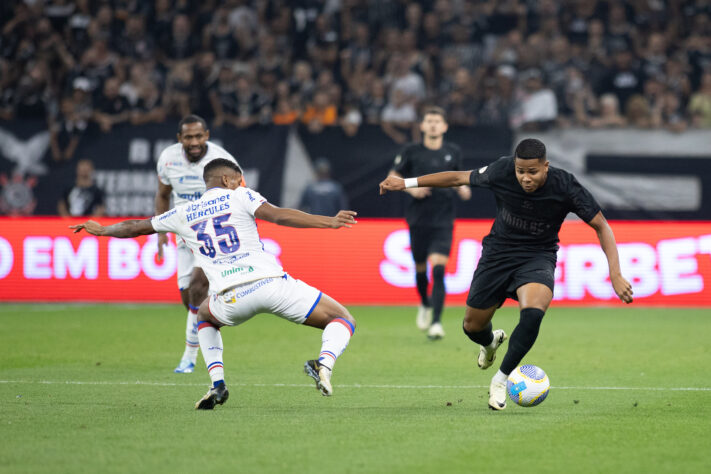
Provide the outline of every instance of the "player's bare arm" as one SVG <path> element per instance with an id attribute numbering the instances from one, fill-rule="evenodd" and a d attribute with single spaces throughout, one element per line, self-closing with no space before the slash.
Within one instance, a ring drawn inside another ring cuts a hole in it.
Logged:
<path id="1" fill-rule="evenodd" d="M 419 187 L 415 188 L 408 188 L 404 190 L 406 193 L 410 194 L 413 198 L 418 199 L 422 199 L 430 195 L 431 195 L 431 189 L 426 187 Z M 397 171 L 391 170 L 388 176 L 395 176 L 401 178 L 403 177 Z"/>
<path id="2" fill-rule="evenodd" d="M 614 235 L 611 228 L 602 213 L 598 212 L 594 218 L 588 223 L 596 232 L 602 249 L 606 256 L 608 261 L 610 279 L 614 290 L 618 297 L 624 302 L 630 304 L 633 300 L 633 291 L 630 282 L 622 276 L 619 261 L 618 251 Z"/>
<path id="3" fill-rule="evenodd" d="M 284 226 L 300 228 L 329 228 L 352 227 L 356 222 L 355 220 L 356 212 L 348 210 L 340 210 L 337 215 L 332 217 L 309 214 L 298 210 L 287 208 L 280 208 L 269 203 L 265 202 L 255 212 L 255 217 L 280 225 Z"/>
<path id="4" fill-rule="evenodd" d="M 172 191 L 172 186 L 164 184 L 158 179 L 158 188 L 155 197 L 155 215 L 160 215 L 166 212 L 170 209 L 170 199 Z M 159 262 L 163 257 L 163 248 L 168 242 L 168 236 L 164 233 L 159 233 L 158 238 L 158 252 L 157 256 Z"/>
<path id="5" fill-rule="evenodd" d="M 129 238 L 156 233 L 151 223 L 151 219 L 134 219 L 132 220 L 127 220 L 108 226 L 103 226 L 96 221 L 90 220 L 82 224 L 71 226 L 68 227 L 74 230 L 74 233 L 78 233 L 83 229 L 90 234 L 98 236 L 104 236 L 120 238 Z"/>
<path id="6" fill-rule="evenodd" d="M 438 187 L 443 188 L 464 186 L 469 184 L 469 180 L 472 171 L 449 171 L 429 174 L 414 178 L 409 178 L 409 180 L 414 180 L 410 186 L 406 186 L 406 179 L 392 175 L 388 177 L 380 183 L 380 195 L 384 194 L 389 191 L 402 191 L 406 189 L 418 187 Z"/>

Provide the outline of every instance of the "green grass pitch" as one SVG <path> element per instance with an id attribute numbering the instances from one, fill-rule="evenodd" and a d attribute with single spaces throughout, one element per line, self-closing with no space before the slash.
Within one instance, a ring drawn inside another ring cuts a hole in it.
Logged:
<path id="1" fill-rule="evenodd" d="M 334 397 L 322 397 L 301 370 L 304 360 L 315 357 L 320 347 L 320 331 L 287 323 L 273 316 L 261 315 L 240 327 L 223 329 L 226 377 L 231 394 L 228 403 L 210 412 L 196 412 L 192 405 L 206 392 L 209 380 L 201 358 L 196 373 L 182 376 L 171 373 L 182 351 L 184 311 L 180 306 L 122 305 L 0 305 L 3 348 L 0 354 L 0 473 L 129 473 L 228 472 L 251 473 L 469 473 L 473 472 L 678 473 L 711 471 L 711 314 L 710 310 L 629 308 L 549 309 L 537 343 L 524 362 L 538 365 L 548 372 L 553 387 L 547 400 L 539 406 L 525 409 L 510 402 L 504 413 L 487 410 L 487 387 L 493 371 L 478 370 L 474 361 L 478 348 L 461 333 L 462 308 L 448 308 L 444 313 L 445 339 L 431 343 L 414 326 L 414 308 L 351 307 L 359 324 L 351 344 L 334 369 Z M 504 308 L 495 316 L 494 325 L 510 333 L 518 318 L 515 308 Z"/>

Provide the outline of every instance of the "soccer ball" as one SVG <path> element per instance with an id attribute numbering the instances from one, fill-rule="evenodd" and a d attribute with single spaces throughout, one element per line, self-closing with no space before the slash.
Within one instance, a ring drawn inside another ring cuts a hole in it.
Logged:
<path id="1" fill-rule="evenodd" d="M 549 392 L 550 382 L 545 372 L 539 367 L 532 365 L 523 365 L 515 369 L 509 376 L 507 382 L 507 391 L 511 400 L 517 404 L 524 407 L 528 407 L 537 405 L 544 401 Z"/>

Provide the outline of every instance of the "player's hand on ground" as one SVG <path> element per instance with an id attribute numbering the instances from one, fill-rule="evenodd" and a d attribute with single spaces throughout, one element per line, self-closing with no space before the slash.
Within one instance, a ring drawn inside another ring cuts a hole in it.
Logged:
<path id="1" fill-rule="evenodd" d="M 624 302 L 628 304 L 633 301 L 633 291 L 630 282 L 625 279 L 622 275 L 617 275 L 610 278 L 615 292 L 620 299 Z"/>
<path id="2" fill-rule="evenodd" d="M 354 211 L 346 210 L 340 210 L 337 215 L 332 218 L 333 223 L 332 228 L 348 227 L 349 228 L 356 223 L 355 216 L 358 214 Z"/>
<path id="3" fill-rule="evenodd" d="M 401 191 L 405 189 L 405 184 L 404 179 L 396 176 L 389 176 L 379 184 L 380 195 L 382 195 L 389 191 Z"/>
<path id="4" fill-rule="evenodd" d="M 158 247 L 157 258 L 158 262 L 162 261 L 163 257 L 164 246 L 168 244 L 168 237 L 166 233 L 159 233 L 158 236 Z"/>
<path id="5" fill-rule="evenodd" d="M 83 229 L 90 234 L 100 236 L 103 234 L 104 227 L 96 221 L 90 220 L 84 223 L 72 226 L 69 226 L 69 228 L 74 230 L 74 233 L 78 233 Z"/>

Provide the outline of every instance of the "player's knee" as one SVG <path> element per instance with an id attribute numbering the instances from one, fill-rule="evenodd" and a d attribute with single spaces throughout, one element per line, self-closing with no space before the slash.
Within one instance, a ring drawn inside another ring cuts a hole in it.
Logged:
<path id="1" fill-rule="evenodd" d="M 445 272 L 445 266 L 443 265 L 435 265 L 432 269 L 432 277 L 434 281 L 442 281 L 444 280 Z"/>
<path id="2" fill-rule="evenodd" d="M 341 314 L 335 317 L 334 319 L 339 318 L 345 319 L 347 321 L 352 325 L 353 329 L 355 329 L 357 324 L 355 318 L 344 308 L 345 311 Z"/>
<path id="3" fill-rule="evenodd" d="M 193 306 L 197 306 L 202 304 L 202 302 L 206 299 L 207 295 L 208 286 L 201 281 L 197 281 L 190 285 L 189 292 L 189 296 L 190 302 Z"/>
<path id="4" fill-rule="evenodd" d="M 463 329 L 465 333 L 474 333 L 482 331 L 487 326 L 488 322 L 483 322 L 468 318 L 465 317 L 463 321 Z"/>

